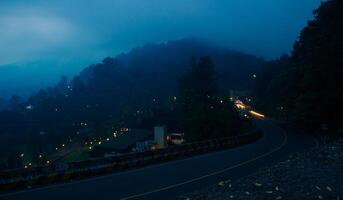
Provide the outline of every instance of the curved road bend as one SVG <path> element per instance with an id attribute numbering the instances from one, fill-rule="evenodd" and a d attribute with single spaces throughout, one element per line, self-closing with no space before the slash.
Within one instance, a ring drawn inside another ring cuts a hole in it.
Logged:
<path id="1" fill-rule="evenodd" d="M 0 200 L 25 200 L 32 199 L 36 200 L 45 199 L 51 200 L 74 199 L 118 200 L 141 199 L 175 199 L 179 196 L 221 181 L 229 179 L 234 180 L 256 172 L 259 168 L 283 158 L 292 153 L 312 147 L 316 145 L 315 139 L 309 136 L 291 131 L 287 131 L 280 127 L 269 121 L 262 121 L 260 124 L 264 134 L 261 140 L 255 143 L 223 151 L 193 157 L 188 159 L 178 160 L 137 169 L 79 181 L 23 191 L 0 195 Z"/>

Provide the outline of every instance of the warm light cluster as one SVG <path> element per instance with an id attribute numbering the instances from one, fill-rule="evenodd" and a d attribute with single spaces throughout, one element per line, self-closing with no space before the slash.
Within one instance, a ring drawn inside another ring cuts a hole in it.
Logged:
<path id="1" fill-rule="evenodd" d="M 243 104 L 235 104 L 236 108 L 241 109 L 245 109 L 247 107 Z"/>
<path id="2" fill-rule="evenodd" d="M 234 103 L 234 105 L 235 105 L 237 109 L 246 109 L 246 105 L 240 100 L 236 100 Z"/>
<path id="3" fill-rule="evenodd" d="M 256 117 L 264 118 L 266 116 L 262 114 L 252 110 L 251 110 L 248 112 Z"/>

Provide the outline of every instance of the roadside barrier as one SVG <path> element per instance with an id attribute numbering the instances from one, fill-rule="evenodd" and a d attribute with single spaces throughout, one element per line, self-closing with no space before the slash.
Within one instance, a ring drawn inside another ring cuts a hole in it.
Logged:
<path id="1" fill-rule="evenodd" d="M 107 174 L 113 172 L 146 166 L 151 164 L 189 157 L 215 151 L 219 151 L 254 142 L 261 138 L 261 131 L 258 129 L 246 134 L 237 136 L 207 140 L 203 141 L 183 144 L 162 149 L 158 149 L 151 151 L 132 153 L 117 156 L 101 158 L 70 163 L 63 163 L 63 169 L 55 164 L 47 166 L 36 167 L 25 169 L 19 169 L 3 171 L 0 171 L 0 192 L 29 188 L 36 186 L 51 184 L 76 180 Z"/>

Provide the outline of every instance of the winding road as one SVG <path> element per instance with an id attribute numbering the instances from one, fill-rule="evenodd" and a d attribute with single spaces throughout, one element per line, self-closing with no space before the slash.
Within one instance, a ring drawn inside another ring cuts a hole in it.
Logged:
<path id="1" fill-rule="evenodd" d="M 251 174 L 255 172 L 262 167 L 284 158 L 289 154 L 310 148 L 317 145 L 315 139 L 292 128 L 282 128 L 269 120 L 264 120 L 259 123 L 263 131 L 263 137 L 257 142 L 232 149 L 169 162 L 150 166 L 142 168 L 79 181 L 33 189 L 0 195 L 0 200 L 26 200 L 30 199 L 39 200 L 83 199 L 109 200 L 154 199 L 158 200 L 175 199 L 181 195 L 228 179 L 235 180 Z"/>

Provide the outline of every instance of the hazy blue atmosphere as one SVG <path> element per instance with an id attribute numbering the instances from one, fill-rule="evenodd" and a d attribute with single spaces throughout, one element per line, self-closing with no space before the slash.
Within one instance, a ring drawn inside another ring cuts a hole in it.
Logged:
<path id="1" fill-rule="evenodd" d="M 94 199 L 98 200 L 119 199 L 164 200 L 181 199 L 204 200 L 254 199 L 343 199 L 343 106 L 339 106 L 343 101 L 343 0 L 0 0 L 0 199 L 29 200 Z"/>
<path id="2" fill-rule="evenodd" d="M 289 53 L 301 30 L 312 16 L 312 12 L 319 4 L 320 0 L 278 0 L 244 0 L 240 1 L 198 0 L 173 1 L 161 0 L 142 1 L 138 0 L 92 1 L 76 0 L 72 1 L 66 0 L 55 1 L 33 0 L 22 1 L 16 0 L 2 0 L 0 6 L 0 97 L 8 96 L 14 92 L 23 95 L 29 94 L 32 90 L 55 83 L 62 74 L 73 75 L 89 64 L 100 62 L 104 57 L 112 56 L 140 45 L 153 42 L 159 42 L 189 37 L 203 38 L 230 48 L 270 59 L 274 59 L 285 53 Z"/>

